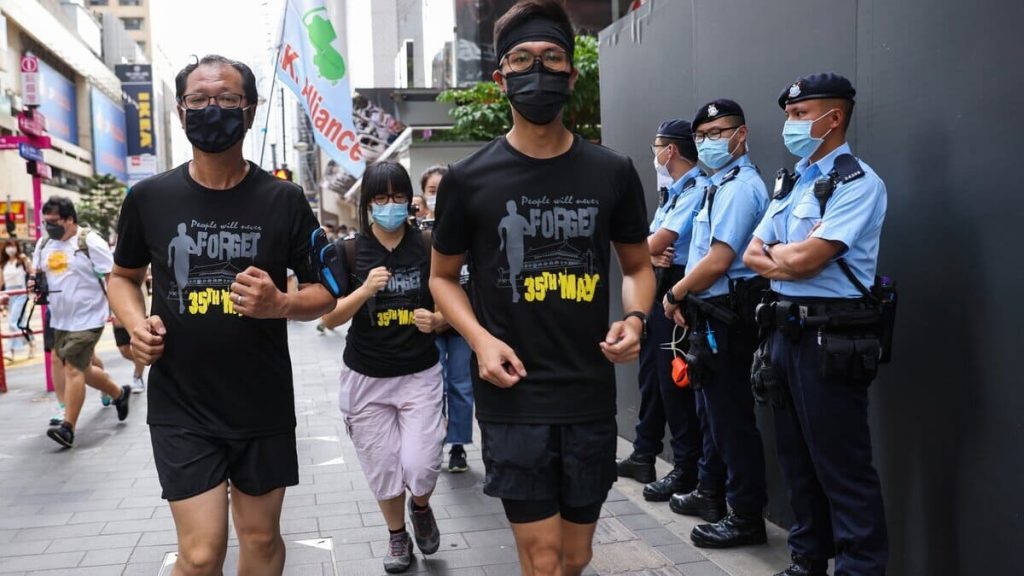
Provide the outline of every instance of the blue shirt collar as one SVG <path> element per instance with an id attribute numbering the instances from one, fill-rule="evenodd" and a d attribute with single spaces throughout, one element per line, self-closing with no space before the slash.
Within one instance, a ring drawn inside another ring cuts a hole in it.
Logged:
<path id="1" fill-rule="evenodd" d="M 710 178 L 713 184 L 717 186 L 725 175 L 735 166 L 746 167 L 754 167 L 748 156 L 746 153 L 734 159 L 713 174 Z"/>
<path id="2" fill-rule="evenodd" d="M 697 178 L 700 174 L 700 168 L 696 165 L 687 172 L 672 184 L 669 190 L 670 194 L 679 194 L 682 190 L 683 185 L 692 178 Z"/>
<path id="3" fill-rule="evenodd" d="M 821 176 L 827 175 L 833 168 L 835 159 L 840 155 L 845 154 L 852 154 L 851 148 L 847 142 L 844 143 L 828 154 L 820 159 L 812 165 L 810 165 L 807 158 L 802 158 L 795 166 L 796 172 L 800 174 L 802 180 L 807 175 L 812 175 L 813 172 L 808 174 L 808 169 L 816 169 Z"/>

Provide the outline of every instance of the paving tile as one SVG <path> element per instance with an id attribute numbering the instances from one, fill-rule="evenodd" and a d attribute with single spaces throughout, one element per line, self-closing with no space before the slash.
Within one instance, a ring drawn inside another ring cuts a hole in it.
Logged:
<path id="1" fill-rule="evenodd" d="M 103 535 L 63 539 L 54 541 L 50 545 L 48 551 L 53 552 L 66 552 L 99 550 L 111 548 L 133 548 L 137 543 L 139 539 L 139 534 L 119 534 L 115 535 Z"/>
<path id="2" fill-rule="evenodd" d="M 655 550 L 663 555 L 669 560 L 675 564 L 679 564 L 693 562 L 697 562 L 706 560 L 705 556 L 690 544 L 680 542 L 661 546 L 655 546 Z"/>
<path id="3" fill-rule="evenodd" d="M 644 542 L 653 547 L 677 544 L 682 542 L 679 536 L 663 527 L 650 528 L 635 530 L 635 532 Z"/>
<path id="4" fill-rule="evenodd" d="M 702 562 L 680 564 L 675 567 L 685 576 L 729 576 L 728 573 L 718 566 L 710 561 L 704 561 Z"/>
<path id="5" fill-rule="evenodd" d="M 112 548 L 89 550 L 79 565 L 83 566 L 118 565 L 122 569 L 129 559 L 133 551 L 133 547 L 125 547 L 121 548 Z"/>
<path id="6" fill-rule="evenodd" d="M 37 541 L 15 542 L 0 544 L 0 558 L 16 556 L 25 556 L 43 553 L 52 542 L 44 539 Z M 4 562 L 0 559 L 0 563 Z"/>
<path id="7" fill-rule="evenodd" d="M 662 525 L 657 519 L 645 513 L 631 514 L 626 515 L 618 514 L 614 517 L 618 520 L 625 526 L 633 530 L 662 527 Z"/>
<path id="8" fill-rule="evenodd" d="M 100 522 L 95 522 L 93 523 L 35 528 L 28 528 L 19 531 L 12 541 L 50 540 L 55 539 L 75 538 L 85 536 L 99 535 L 106 523 Z"/>
<path id="9" fill-rule="evenodd" d="M 78 566 L 86 552 L 67 552 L 65 553 L 43 554 L 27 556 L 21 556 L 5 558 L 0 565 L 0 572 L 23 572 L 33 570 L 64 569 L 66 570 Z"/>

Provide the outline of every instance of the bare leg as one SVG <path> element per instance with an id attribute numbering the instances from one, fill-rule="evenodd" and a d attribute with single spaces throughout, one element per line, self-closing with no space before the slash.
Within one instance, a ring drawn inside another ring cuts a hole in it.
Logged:
<path id="1" fill-rule="evenodd" d="M 556 515 L 549 518 L 535 522 L 511 524 L 520 560 L 522 576 L 563 576 L 562 528 L 563 522 L 560 516 Z"/>
<path id="2" fill-rule="evenodd" d="M 85 390 L 85 374 L 81 371 L 69 364 L 65 363 L 63 367 L 64 390 L 65 412 L 64 420 L 71 425 L 74 430 L 79 416 L 84 402 Z"/>
<path id="3" fill-rule="evenodd" d="M 579 576 L 590 562 L 593 553 L 592 548 L 593 537 L 596 529 L 596 523 L 586 524 L 578 524 L 562 520 L 561 524 L 563 559 L 563 569 L 565 576 Z"/>
<path id="4" fill-rule="evenodd" d="M 122 392 L 121 387 L 114 382 L 107 372 L 92 364 L 85 374 L 85 383 L 92 387 L 105 393 L 115 399 L 119 398 Z"/>
<path id="5" fill-rule="evenodd" d="M 252 496 L 244 493 L 234 487 L 231 492 L 231 506 L 236 532 L 239 539 L 240 551 L 238 573 L 248 576 L 280 576 L 283 572 L 286 550 L 280 531 L 280 516 L 286 488 L 280 488 L 260 496 Z"/>
<path id="6" fill-rule="evenodd" d="M 225 482 L 206 492 L 190 498 L 169 503 L 177 532 L 178 546 L 178 557 L 173 570 L 173 576 L 214 576 L 222 574 L 228 536 L 227 507 L 228 509 L 227 483 Z"/>
<path id="7" fill-rule="evenodd" d="M 384 517 L 389 530 L 399 530 L 405 526 L 405 493 L 397 497 L 387 500 L 378 501 L 378 504 Z"/>

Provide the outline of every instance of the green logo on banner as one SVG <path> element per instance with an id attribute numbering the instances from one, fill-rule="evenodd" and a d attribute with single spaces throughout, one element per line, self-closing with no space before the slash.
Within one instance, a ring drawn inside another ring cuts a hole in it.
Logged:
<path id="1" fill-rule="evenodd" d="M 303 18 L 303 23 L 306 28 L 309 40 L 316 50 L 313 61 L 318 70 L 321 77 L 334 83 L 344 78 L 346 71 L 346 65 L 343 57 L 331 44 L 337 37 L 333 24 L 321 15 L 313 13 L 323 11 L 326 15 L 326 8 L 321 6 L 308 11 Z"/>

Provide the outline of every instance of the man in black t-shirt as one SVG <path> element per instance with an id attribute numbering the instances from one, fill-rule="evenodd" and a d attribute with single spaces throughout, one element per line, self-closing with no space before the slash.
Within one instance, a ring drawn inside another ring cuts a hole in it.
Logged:
<path id="1" fill-rule="evenodd" d="M 257 97 L 255 77 L 247 65 L 216 56 L 207 56 L 177 74 L 176 89 L 180 118 L 193 148 L 193 161 L 134 185 L 122 207 L 109 297 L 116 316 L 130 332 L 134 357 L 151 366 L 148 392 L 150 430 L 158 476 L 175 521 L 179 542 L 175 574 L 221 573 L 228 540 L 228 483 L 231 487 L 230 504 L 240 545 L 239 573 L 282 574 L 285 552 L 278 522 L 286 486 L 298 484 L 293 388 L 285 319 L 313 320 L 333 308 L 335 301 L 309 266 L 310 238 L 319 226 L 299 186 L 274 178 L 242 157 L 242 142 L 254 119 Z M 152 311 L 147 318 L 141 289 L 148 265 L 152 265 L 153 287 Z M 285 293 L 287 267 L 295 270 L 301 286 L 297 292 Z"/>
<path id="2" fill-rule="evenodd" d="M 616 476 L 615 363 L 630 362 L 638 356 L 646 315 L 654 297 L 654 279 L 648 255 L 646 211 L 640 179 L 628 158 L 572 135 L 560 120 L 577 75 L 572 60 L 574 42 L 571 24 L 560 3 L 550 0 L 517 2 L 495 25 L 496 48 L 501 68 L 492 75 L 512 102 L 513 130 L 451 167 L 438 192 L 431 288 L 444 317 L 466 338 L 474 352 L 474 389 L 486 471 L 484 493 L 501 498 L 515 535 L 524 574 L 580 574 L 590 560 L 592 538 L 601 507 Z M 610 249 L 613 244 L 623 272 L 622 301 L 626 317 L 609 325 Z M 472 305 L 458 282 L 464 255 L 472 275 Z"/>

